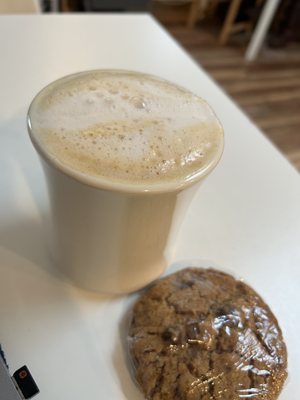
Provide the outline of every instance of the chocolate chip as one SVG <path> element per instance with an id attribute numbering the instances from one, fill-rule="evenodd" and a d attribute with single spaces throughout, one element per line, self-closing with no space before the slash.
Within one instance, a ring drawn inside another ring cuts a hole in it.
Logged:
<path id="1" fill-rule="evenodd" d="M 180 329 L 177 328 L 179 327 L 168 327 L 162 334 L 162 339 L 166 342 L 172 344 L 178 344 L 180 343 L 181 335 Z"/>

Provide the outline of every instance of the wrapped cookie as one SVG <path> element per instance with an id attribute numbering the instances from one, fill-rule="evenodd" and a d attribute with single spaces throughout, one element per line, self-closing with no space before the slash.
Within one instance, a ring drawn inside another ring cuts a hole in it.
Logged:
<path id="1" fill-rule="evenodd" d="M 272 400 L 277 399 L 287 376 L 287 351 L 278 322 L 270 309 L 256 292 L 243 282 L 227 274 L 213 269 L 187 268 L 158 281 L 143 294 L 134 306 L 128 338 L 129 348 L 136 380 L 147 400 L 236 400 L 246 398 L 258 400 Z"/>

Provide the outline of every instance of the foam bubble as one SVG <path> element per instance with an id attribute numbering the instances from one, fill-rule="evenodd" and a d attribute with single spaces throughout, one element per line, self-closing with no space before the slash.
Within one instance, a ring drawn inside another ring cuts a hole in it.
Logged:
<path id="1" fill-rule="evenodd" d="M 134 183 L 147 182 L 151 183 L 163 180 L 185 179 L 208 165 L 220 151 L 222 146 L 223 134 L 222 128 L 215 115 L 205 101 L 191 93 L 170 83 L 151 76 L 121 71 L 97 71 L 74 75 L 55 82 L 43 90 L 34 100 L 30 113 L 32 132 L 35 138 L 48 154 L 63 165 L 90 176 L 107 178 L 117 181 Z"/>

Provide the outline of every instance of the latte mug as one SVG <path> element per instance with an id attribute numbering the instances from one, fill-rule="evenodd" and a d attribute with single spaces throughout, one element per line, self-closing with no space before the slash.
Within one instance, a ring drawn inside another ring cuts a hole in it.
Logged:
<path id="1" fill-rule="evenodd" d="M 50 217 L 50 250 L 56 266 L 78 286 L 90 290 L 114 294 L 127 293 L 139 289 L 158 277 L 166 267 L 168 254 L 187 209 L 199 184 L 219 162 L 223 148 L 223 130 L 216 116 L 204 100 L 185 89 L 162 79 L 142 73 L 118 70 L 96 70 L 74 74 L 55 81 L 40 91 L 30 105 L 28 116 L 28 131 L 33 144 L 39 154 L 47 182 L 51 208 Z"/>

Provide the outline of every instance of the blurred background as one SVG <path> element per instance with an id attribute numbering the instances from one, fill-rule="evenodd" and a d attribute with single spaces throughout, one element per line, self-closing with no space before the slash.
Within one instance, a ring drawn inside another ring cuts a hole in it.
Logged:
<path id="1" fill-rule="evenodd" d="M 0 13 L 15 13 L 36 12 L 40 13 L 107 12 L 147 12 L 152 14 L 182 46 L 234 100 L 279 149 L 283 152 L 294 166 L 300 171 L 300 0 L 295 0 L 0 0 Z"/>

